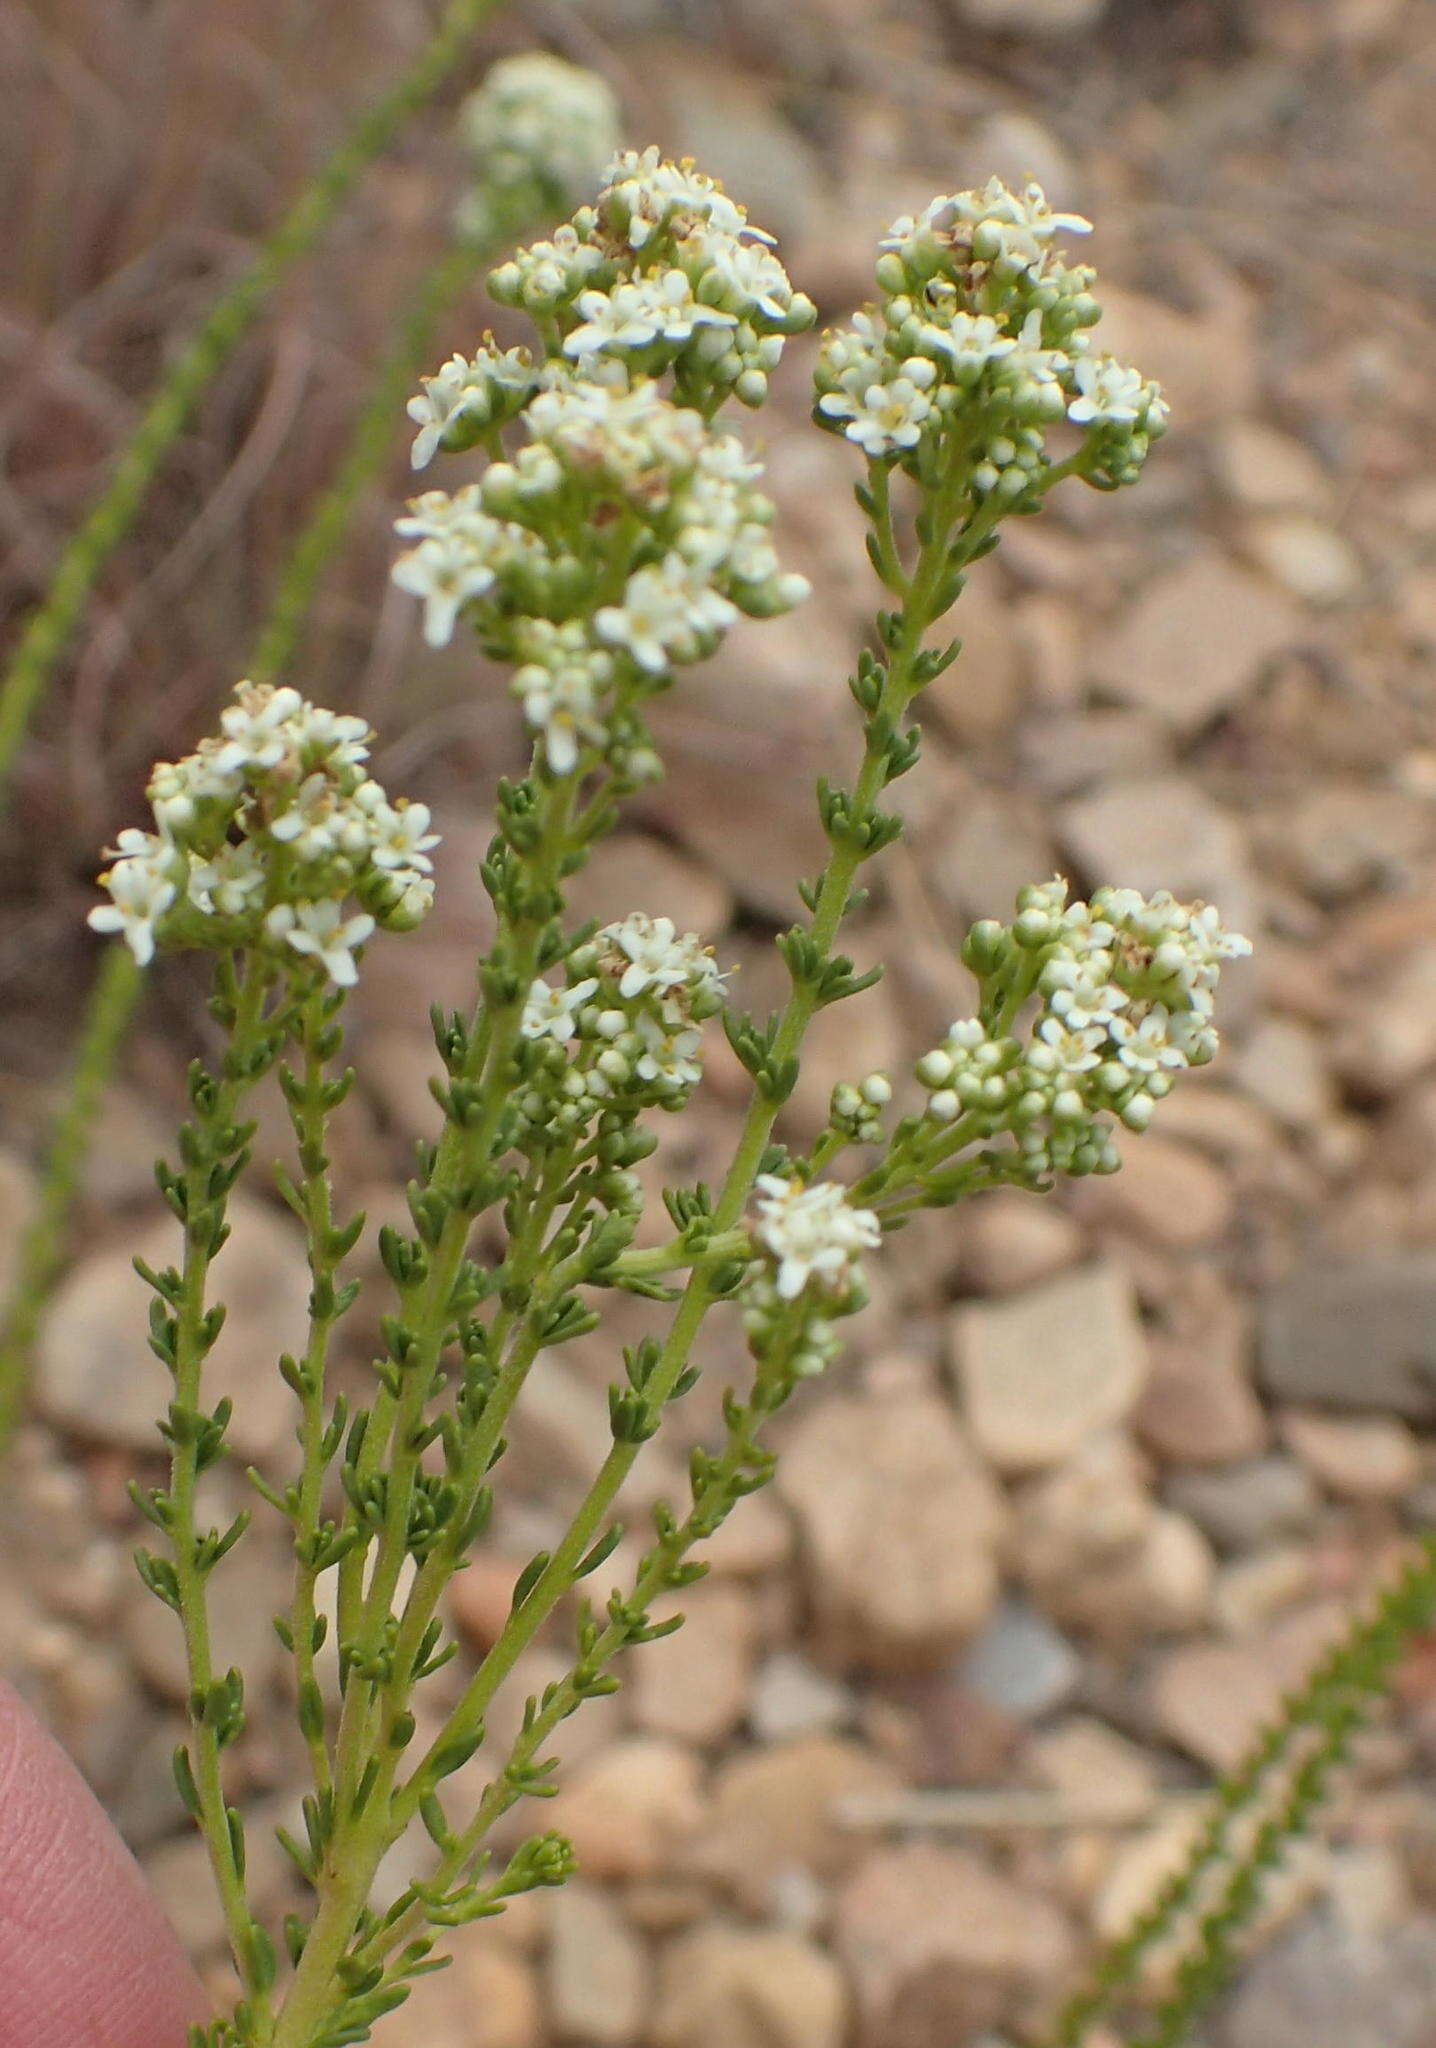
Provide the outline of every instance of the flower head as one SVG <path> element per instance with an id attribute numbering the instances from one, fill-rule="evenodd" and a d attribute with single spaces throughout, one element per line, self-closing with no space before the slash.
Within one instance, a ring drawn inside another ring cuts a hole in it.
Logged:
<path id="1" fill-rule="evenodd" d="M 840 1295 L 857 1279 L 859 1255 L 880 1243 L 881 1228 L 875 1213 L 851 1206 L 842 1187 L 828 1181 L 809 1185 L 769 1173 L 756 1179 L 758 1220 L 753 1234 L 776 1263 L 775 1288 L 780 1299 L 791 1302 L 811 1284 L 824 1294 Z"/>

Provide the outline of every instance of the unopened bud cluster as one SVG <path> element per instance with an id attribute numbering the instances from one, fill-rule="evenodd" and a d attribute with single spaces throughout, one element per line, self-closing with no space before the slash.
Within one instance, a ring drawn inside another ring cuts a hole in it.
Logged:
<path id="1" fill-rule="evenodd" d="M 372 735 L 365 720 L 315 707 L 293 689 L 241 683 L 221 718 L 221 731 L 181 761 L 157 765 L 147 790 L 157 829 L 123 831 L 101 883 L 112 900 L 89 913 L 93 929 L 122 934 L 141 965 L 153 958 L 157 943 L 181 947 L 262 948 L 295 962 L 315 960 L 334 983 L 348 987 L 356 978 L 355 953 L 377 928 L 409 930 L 422 918 L 432 902 L 430 813 L 425 805 L 390 801 L 364 767 Z"/>
<path id="2" fill-rule="evenodd" d="M 881 298 L 824 341 L 817 376 L 816 418 L 880 461 L 895 460 L 916 477 L 931 480 L 944 438 L 958 435 L 976 492 L 1014 510 L 1028 507 L 1047 464 L 1049 432 L 1065 420 L 1081 432 L 1086 479 L 1105 487 L 1135 481 L 1153 440 L 1166 428 L 1167 408 L 1156 386 L 1092 347 L 1090 331 L 1100 318 L 1090 267 L 1064 265 L 1052 248 L 1057 233 L 1086 234 L 1091 225 L 1078 215 L 1052 212 L 1037 184 L 1015 193 L 993 178 L 984 189 L 937 198 L 918 216 L 899 219 L 884 237 L 877 275 Z"/>
<path id="3" fill-rule="evenodd" d="M 680 1108 L 701 1077 L 702 1025 L 723 1007 L 723 978 L 711 953 L 694 934 L 678 934 L 671 920 L 636 913 L 599 931 L 593 941 L 575 949 L 567 959 L 567 984 L 560 987 L 541 977 L 532 984 L 520 1020 L 526 1085 L 519 1097 L 520 1110 L 530 1123 L 571 1137 L 599 1114 L 630 1116 L 649 1107 Z"/>
<path id="4" fill-rule="evenodd" d="M 927 1119 L 987 1144 L 1004 1132 L 1014 1139 L 1013 1177 L 1030 1186 L 1054 1175 L 1115 1171 L 1114 1119 L 1134 1131 L 1144 1130 L 1180 1072 L 1208 1063 L 1218 1048 L 1212 1013 L 1221 964 L 1251 951 L 1247 939 L 1224 930 L 1210 905 L 1182 905 L 1164 891 L 1148 898 L 1133 889 L 1101 888 L 1086 902 L 1069 902 L 1066 882 L 1059 879 L 1021 891 L 1012 924 L 979 923 L 969 935 L 962 957 L 982 985 L 980 1015 L 954 1023 L 944 1042 L 917 1061 L 916 1076 L 929 1091 Z M 1035 997 L 1030 1025 L 1017 1029 Z"/>

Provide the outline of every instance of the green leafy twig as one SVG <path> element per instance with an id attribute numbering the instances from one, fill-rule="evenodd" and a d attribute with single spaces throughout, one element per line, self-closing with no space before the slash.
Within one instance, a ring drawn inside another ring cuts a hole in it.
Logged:
<path id="1" fill-rule="evenodd" d="M 1207 1880 L 1225 1870 L 1220 1896 L 1197 1920 L 1191 1944 L 1178 1963 L 1175 1988 L 1159 2009 L 1151 2030 L 1134 2039 L 1133 2048 L 1176 2048 L 1230 1973 L 1238 1937 L 1260 1905 L 1262 1878 L 1278 1867 L 1287 1847 L 1306 1829 L 1370 1707 L 1383 1695 L 1400 1656 L 1436 1615 L 1436 1537 L 1427 1537 L 1421 1552 L 1326 1654 L 1243 1759 L 1213 1790 L 1207 1819 L 1181 1868 L 1166 1881 L 1151 1904 L 1101 1957 L 1089 1981 L 1067 2002 L 1052 2034 L 1052 2048 L 1079 2048 L 1096 2022 L 1108 2015 L 1154 1951 L 1196 1909 Z M 1245 1850 L 1233 1846 L 1233 1831 L 1266 1803 L 1271 1806 Z"/>

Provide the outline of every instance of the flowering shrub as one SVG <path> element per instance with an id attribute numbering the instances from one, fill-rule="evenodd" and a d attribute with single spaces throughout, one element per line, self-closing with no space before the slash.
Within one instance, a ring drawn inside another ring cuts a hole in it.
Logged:
<path id="1" fill-rule="evenodd" d="M 770 1415 L 834 1356 L 837 1322 L 863 1305 L 863 1262 L 911 1212 L 1002 1183 L 1042 1191 L 1059 1176 L 1116 1171 L 1118 1130 L 1141 1131 L 1182 1070 L 1212 1058 L 1219 967 L 1246 947 L 1209 908 L 1115 887 L 1073 903 L 1060 879 L 1023 890 L 1011 924 L 979 923 L 962 944 L 979 1005 L 918 1061 L 910 1093 L 879 1073 L 840 1084 L 814 1145 L 796 1156 L 773 1138 L 815 1013 L 870 984 L 836 946 L 863 865 L 900 835 L 881 793 L 920 757 L 913 703 L 958 652 L 932 637 L 1005 517 L 1033 513 L 1064 479 L 1111 489 L 1135 480 L 1166 418 L 1156 387 L 1092 349 L 1093 272 L 1061 261 L 1054 244 L 1087 224 L 994 182 L 894 224 L 877 265 L 878 300 L 818 349 L 814 420 L 865 459 L 857 493 L 887 603 L 851 680 L 864 750 L 852 787 L 820 786 L 827 864 L 796 889 L 805 913 L 778 941 L 792 987 L 781 1016 L 751 1018 L 731 1003 L 722 962 L 653 906 L 596 931 L 567 920 L 564 889 L 631 790 L 662 772 L 646 709 L 745 614 L 762 619 L 801 604 L 808 586 L 780 563 L 758 462 L 716 419 L 729 400 L 756 408 L 787 342 L 815 317 L 763 234 L 714 181 L 651 150 L 618 156 L 594 202 L 492 274 L 493 297 L 532 319 L 530 347 L 481 346 L 439 368 L 412 403 L 415 467 L 470 448 L 488 458 L 477 481 L 423 491 L 401 519 L 396 581 L 419 600 L 431 644 L 464 632 L 504 664 L 534 749 L 528 774 L 498 791 L 497 831 L 481 873 L 497 917 L 472 1016 L 434 1014 L 444 1128 L 408 1187 L 409 1226 L 379 1233 L 390 1294 L 370 1404 L 352 1410 L 326 1386 L 328 1347 L 358 1288 L 340 1276 L 363 1222 L 333 1214 L 327 1128 L 344 1101 L 343 1003 L 373 931 L 412 926 L 430 904 L 430 816 L 371 781 L 363 721 L 317 709 L 294 690 L 240 686 L 215 738 L 153 778 L 154 832 L 123 834 L 93 924 L 122 933 L 140 961 L 169 946 L 214 950 L 223 1059 L 191 1074 L 192 1115 L 160 1184 L 183 1229 L 182 1264 L 153 1272 L 152 1341 L 174 1376 L 169 1486 L 138 1496 L 163 1543 L 141 1569 L 186 1629 L 193 1729 L 175 1769 L 208 1843 L 244 1990 L 237 2010 L 194 2038 L 215 2048 L 339 2048 L 400 2003 L 446 1927 L 567 1874 L 568 1846 L 540 1832 L 495 1872 L 484 1843 L 502 1813 L 552 1784 L 551 1735 L 586 1699 L 613 1689 L 618 1654 L 665 1631 L 651 1604 L 704 1570 L 691 1554 L 773 1467 L 760 1437 Z M 246 1898 L 243 1821 L 225 1802 L 222 1754 L 244 1725 L 243 1675 L 210 1667 L 205 1584 L 244 1529 L 201 1526 L 198 1479 L 224 1453 L 229 1408 L 204 1406 L 202 1368 L 223 1314 L 207 1290 L 230 1189 L 246 1162 L 248 1091 L 277 1064 L 295 1130 L 295 1164 L 280 1186 L 307 1229 L 312 1284 L 308 1333 L 280 1367 L 296 1398 L 300 1458 L 288 1485 L 254 1484 L 294 1533 L 295 1593 L 280 1626 L 314 1778 L 303 1839 L 282 1838 L 313 1893 L 313 1913 L 284 1927 L 289 1973 Z M 486 1527 L 508 1418 L 541 1351 L 594 1327 L 615 1289 L 651 1297 L 664 1312 L 610 1391 L 611 1447 L 562 1539 L 520 1573 L 508 1622 L 436 1729 L 419 1739 L 426 1680 L 450 1657 L 440 1598 Z M 454 1801 L 447 1781 L 480 1750 L 493 1696 L 560 1598 L 602 1570 L 620 1538 L 612 1504 L 642 1447 L 694 1381 L 693 1340 L 710 1311 L 740 1320 L 754 1364 L 748 1391 L 728 1395 L 722 1447 L 691 1451 L 687 1505 L 660 1504 L 636 1578 L 579 1607 L 572 1664 L 537 1700 L 476 1798 Z M 656 1148 L 655 1113 L 679 1110 L 701 1080 L 706 1027 L 719 1020 L 753 1087 L 724 1183 L 666 1191 L 667 1228 L 654 1243 L 635 1167 Z M 369 1904 L 380 1859 L 415 1822 L 431 1837 L 431 1866 L 381 1908 Z M 332 1716 L 316 1671 L 333 1609 L 341 1698 Z M 475 1255 L 476 1222 L 495 1214 L 501 1251 Z"/>

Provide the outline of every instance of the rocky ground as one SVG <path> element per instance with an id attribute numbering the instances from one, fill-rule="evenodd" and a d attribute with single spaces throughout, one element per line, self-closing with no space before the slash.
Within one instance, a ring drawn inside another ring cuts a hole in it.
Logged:
<path id="1" fill-rule="evenodd" d="M 1259 947 L 1232 976 L 1225 1056 L 1166 1104 L 1117 1177 L 1044 1200 L 1007 1192 L 904 1233 L 885 1261 L 847 1362 L 793 1405 L 776 1488 L 735 1515 L 679 1636 L 638 1656 L 623 1692 L 569 1724 L 563 1792 L 542 1818 L 572 1835 L 582 1879 L 459 1937 L 456 1969 L 423 1985 L 392 2035 L 441 2048 L 943 2048 L 1033 2040 L 1095 1943 L 1121 1929 L 1189 1842 L 1203 1794 L 1436 1510 L 1436 379 L 1429 126 L 1436 25 L 1419 0 L 929 0 L 791 0 L 787 10 L 614 1 L 576 29 L 554 9 L 534 24 L 641 76 L 651 115 L 783 233 L 791 270 L 834 318 L 861 293 L 867 248 L 889 215 L 990 171 L 1039 174 L 1055 202 L 1094 214 L 1112 345 L 1168 384 L 1175 428 L 1135 493 L 1068 496 L 982 566 L 961 606 L 967 655 L 934 694 L 929 749 L 855 951 L 891 972 L 815 1039 L 790 1128 L 814 1129 L 835 1078 L 906 1064 L 965 1005 L 956 936 L 1051 871 L 1209 896 Z M 169 1775 L 185 1682 L 170 1620 L 132 1578 L 135 1520 L 124 1490 L 162 1396 L 129 1253 L 168 1238 L 147 1174 L 174 1110 L 176 1029 L 194 1029 L 193 990 L 180 978 L 148 1018 L 91 1160 L 75 1259 L 42 1332 L 36 1406 L 0 1507 L 0 1634 L 9 1668 L 80 1760 L 217 1982 L 218 1926 Z M 846 450 L 804 425 L 799 361 L 765 438 L 789 546 L 819 589 L 808 612 L 737 638 L 665 715 L 672 771 L 582 882 L 583 910 L 652 909 L 703 931 L 757 1008 L 778 980 L 769 942 L 812 847 L 811 778 L 848 751 L 843 680 L 871 602 Z M 1256 1959 L 1209 2028 L 1208 2048 L 1428 2048 L 1436 2038 L 1436 1654 L 1409 1657 L 1391 1710 L 1363 1738 L 1330 1827 L 1277 1884 Z M 432 1124 L 431 1049 L 412 990 L 459 1000 L 485 920 L 473 870 L 486 820 L 422 725 L 400 785 L 433 790 L 446 835 L 438 913 L 421 937 L 376 953 L 357 1012 L 358 1091 L 338 1150 L 341 1181 L 378 1222 L 392 1211 L 412 1137 Z M 514 1434 L 494 1536 L 451 1603 L 468 1659 L 493 1639 L 518 1565 L 549 1539 L 605 1445 L 612 1342 L 589 1338 L 542 1363 Z M 292 1340 L 306 1279 L 291 1223 L 259 1189 L 218 1268 L 232 1309 L 214 1374 L 240 1391 L 236 1445 L 262 1468 L 285 1456 L 288 1398 L 252 1366 Z M 238 1781 L 258 1812 L 288 1819 L 298 1778 L 269 1614 L 283 1599 L 283 1553 L 260 1533 L 214 1579 L 220 1652 L 256 1674 Z M 669 1178 L 697 1177 L 723 1156 L 742 1079 L 715 1047 L 711 1091 L 663 1148 Z M 28 1083 L 5 1096 L 0 1214 L 25 1213 L 39 1097 Z M 490 771 L 509 744 L 493 703 L 436 729 Z M 718 1331 L 681 1422 L 701 1436 L 739 1349 Z M 254 1827 L 255 1891 L 278 1914 L 288 1880 Z M 634 1508 L 674 1484 L 683 1446 L 654 1447 Z M 558 1666 L 559 1638 L 526 1657 L 519 1696 Z"/>

